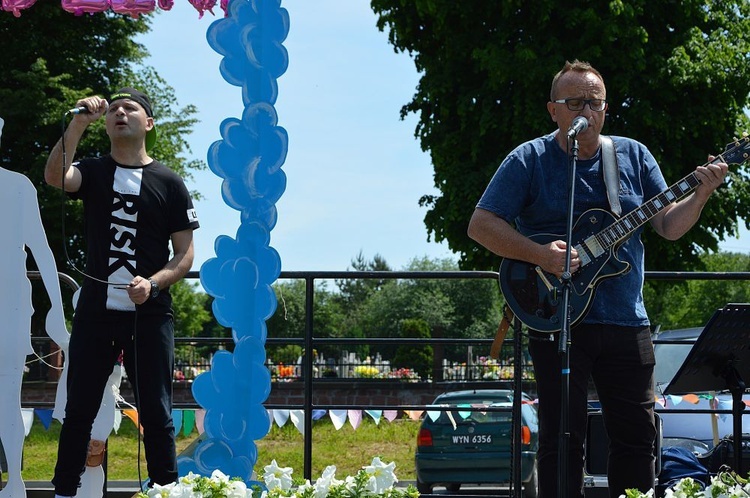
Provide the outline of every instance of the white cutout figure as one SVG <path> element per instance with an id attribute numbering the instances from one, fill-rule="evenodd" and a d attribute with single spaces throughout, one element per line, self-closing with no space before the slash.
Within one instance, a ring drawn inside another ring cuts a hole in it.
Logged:
<path id="1" fill-rule="evenodd" d="M 26 489 L 21 474 L 22 453 L 25 434 L 20 402 L 22 381 L 26 356 L 33 353 L 31 344 L 32 288 L 26 272 L 26 247 L 30 250 L 35 260 L 52 307 L 46 318 L 46 331 L 63 351 L 67 350 L 69 335 L 66 328 L 56 265 L 43 228 L 37 200 L 37 192 L 31 181 L 23 175 L 0 167 L 0 255 L 0 280 L 10 284 L 0 286 L 0 314 L 4 325 L 0 333 L 3 346 L 0 350 L 0 438 L 5 452 L 8 468 L 8 480 L 0 494 L 0 498 L 21 498 L 26 496 Z M 0 117 L 0 139 L 4 122 Z"/>
<path id="2" fill-rule="evenodd" d="M 116 424 L 117 406 L 117 400 L 122 377 L 122 369 L 121 365 L 115 365 L 108 381 L 108 387 L 104 392 L 102 403 L 92 426 L 91 440 L 106 441 Z M 76 494 L 76 498 L 103 498 L 105 475 L 103 467 L 99 465 L 94 467 L 86 466 L 85 470 L 80 479 L 80 486 Z M 65 361 L 63 371 L 58 383 L 54 408 L 53 417 L 63 423 L 65 409 L 67 401 L 67 391 L 66 386 L 69 362 Z M 75 308 L 80 289 L 75 292 L 73 299 L 73 308 Z"/>

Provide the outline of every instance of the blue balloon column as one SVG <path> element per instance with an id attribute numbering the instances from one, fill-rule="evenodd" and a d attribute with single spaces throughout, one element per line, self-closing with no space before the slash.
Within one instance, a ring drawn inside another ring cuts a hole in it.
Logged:
<path id="1" fill-rule="evenodd" d="M 276 203 L 285 190 L 286 178 L 282 168 L 288 149 L 287 131 L 277 125 L 278 118 L 274 106 L 278 92 L 277 80 L 288 68 L 288 54 L 282 44 L 289 31 L 289 13 L 279 5 L 281 0 L 231 0 L 228 16 L 213 23 L 206 33 L 210 46 L 223 56 L 220 69 L 223 77 L 230 84 L 241 87 L 244 109 L 241 119 L 226 118 L 220 126 L 222 139 L 212 144 L 207 155 L 210 170 L 223 179 L 222 194 L 225 203 L 240 212 L 240 225 L 235 238 L 223 235 L 215 240 L 216 257 L 205 261 L 200 270 L 201 282 L 207 293 L 214 297 L 213 311 L 218 323 L 231 328 L 235 344 L 234 353 L 219 351 L 214 356 L 209 371 L 198 376 L 193 385 L 193 397 L 206 411 L 203 437 L 191 457 L 181 457 L 178 462 L 180 476 L 192 471 L 207 476 L 216 468 L 228 475 L 250 481 L 257 456 L 256 440 L 266 436 L 272 422 L 263 404 L 271 390 L 270 374 L 265 364 L 266 321 L 275 312 L 277 302 L 271 286 L 280 274 L 281 262 L 277 251 L 269 246 L 270 234 L 277 220 Z"/>

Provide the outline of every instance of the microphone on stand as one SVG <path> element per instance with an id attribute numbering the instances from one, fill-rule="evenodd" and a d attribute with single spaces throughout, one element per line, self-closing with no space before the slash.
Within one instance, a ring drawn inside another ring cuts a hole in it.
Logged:
<path id="1" fill-rule="evenodd" d="M 567 134 L 568 138 L 574 138 L 580 133 L 587 129 L 589 125 L 588 119 L 582 116 L 579 116 L 574 119 L 569 128 Z"/>

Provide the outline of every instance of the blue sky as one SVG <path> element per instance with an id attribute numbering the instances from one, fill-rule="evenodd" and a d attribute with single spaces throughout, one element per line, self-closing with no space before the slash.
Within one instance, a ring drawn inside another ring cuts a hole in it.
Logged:
<path id="1" fill-rule="evenodd" d="M 287 187 L 278 205 L 278 223 L 271 232 L 271 245 L 280 253 L 283 270 L 345 270 L 360 251 L 370 260 L 377 252 L 395 269 L 402 269 L 413 257 L 455 258 L 445 244 L 428 243 L 423 220 L 426 210 L 417 204 L 421 195 L 435 192 L 429 155 L 422 152 L 413 134 L 416 121 L 414 115 L 404 122 L 399 119 L 400 108 L 413 96 L 419 76 L 407 54 L 395 54 L 385 35 L 375 28 L 376 17 L 365 0 L 283 0 L 282 4 L 290 13 L 290 33 L 284 45 L 289 53 L 289 68 L 280 79 L 276 107 L 280 124 L 289 134 L 289 152 L 283 168 L 287 176 Z M 190 139 L 195 157 L 205 159 L 209 145 L 220 138 L 219 125 L 226 117 L 239 117 L 243 111 L 240 89 L 225 82 L 219 73 L 220 56 L 209 47 L 204 33 L 216 18 L 207 13 L 199 21 L 197 11 L 185 0 L 176 0 L 173 9 L 155 16 L 151 33 L 139 39 L 151 51 L 149 62 L 175 89 L 179 107 L 191 103 L 198 107 L 200 121 Z M 220 194 L 220 179 L 209 170 L 198 174 L 189 187 L 200 191 L 206 199 L 196 204 L 202 228 L 196 232 L 196 268 L 214 255 L 213 242 L 221 234 L 234 236 L 239 223 L 239 213 L 225 205 Z"/>
<path id="2" fill-rule="evenodd" d="M 429 155 L 422 152 L 413 135 L 416 117 L 399 120 L 400 107 L 412 99 L 419 77 L 408 54 L 395 54 L 385 35 L 376 29 L 376 17 L 365 0 L 281 0 L 290 15 L 290 33 L 285 43 L 290 61 L 288 70 L 279 80 L 279 95 L 276 104 L 280 124 L 289 133 L 289 152 L 283 168 L 287 176 L 287 187 L 278 204 L 278 223 L 271 233 L 271 245 L 280 253 L 283 270 L 345 270 L 360 251 L 369 259 L 380 253 L 394 269 L 402 269 L 413 257 L 455 258 L 446 245 L 428 241 L 423 220 L 426 210 L 417 204 L 421 195 L 435 192 Z M 179 105 L 196 104 L 200 121 L 190 139 L 194 156 L 205 160 L 209 145 L 220 138 L 219 125 L 226 117 L 239 117 L 243 111 L 240 89 L 225 82 L 218 71 L 221 57 L 208 46 L 205 35 L 208 26 L 218 18 L 207 12 L 201 20 L 187 0 L 176 0 L 172 10 L 155 15 L 152 32 L 140 38 L 152 54 L 148 62 L 174 87 Z M 200 191 L 205 198 L 196 204 L 202 228 L 196 233 L 196 271 L 206 259 L 214 257 L 213 242 L 220 235 L 234 236 L 239 223 L 239 214 L 224 204 L 220 192 L 220 179 L 208 170 L 197 175 L 189 187 Z M 746 229 L 741 240 L 730 240 L 722 245 L 725 250 L 750 252 Z"/>

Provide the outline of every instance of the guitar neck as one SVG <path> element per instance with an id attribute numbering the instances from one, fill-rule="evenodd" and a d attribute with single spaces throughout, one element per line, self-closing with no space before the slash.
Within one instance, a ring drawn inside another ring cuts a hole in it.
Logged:
<path id="1" fill-rule="evenodd" d="M 625 215 L 600 232 L 596 236 L 602 247 L 609 248 L 626 239 L 637 229 L 655 216 L 669 205 L 679 200 L 692 192 L 700 185 L 700 181 L 694 171 L 639 207 Z"/>

